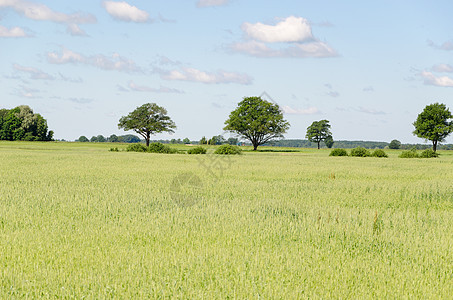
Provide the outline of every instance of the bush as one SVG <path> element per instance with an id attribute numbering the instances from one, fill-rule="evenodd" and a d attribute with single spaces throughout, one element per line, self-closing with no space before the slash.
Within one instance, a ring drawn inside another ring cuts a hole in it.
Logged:
<path id="1" fill-rule="evenodd" d="M 218 154 L 231 155 L 241 154 L 242 150 L 237 146 L 226 144 L 219 147 L 215 150 L 214 154 Z"/>
<path id="2" fill-rule="evenodd" d="M 416 150 L 414 149 L 410 150 L 404 151 L 398 156 L 401 158 L 418 158 L 419 156 Z"/>
<path id="3" fill-rule="evenodd" d="M 168 146 L 161 143 L 155 142 L 153 143 L 151 143 L 148 148 L 148 152 L 155 153 L 163 153 L 170 154 L 178 152 L 174 149 Z"/>
<path id="4" fill-rule="evenodd" d="M 329 155 L 330 156 L 348 156 L 348 154 L 346 150 L 344 149 L 338 148 L 340 149 L 333 149 Z"/>
<path id="5" fill-rule="evenodd" d="M 116 147 L 112 148 L 111 147 L 109 151 L 114 152 L 119 152 L 119 149 Z"/>
<path id="6" fill-rule="evenodd" d="M 386 158 L 389 156 L 381 149 L 376 149 L 371 155 L 371 156 L 376 157 L 382 158 Z"/>
<path id="7" fill-rule="evenodd" d="M 351 150 L 351 156 L 358 157 L 367 157 L 371 155 L 369 151 L 366 149 L 362 147 L 357 147 Z"/>
<path id="8" fill-rule="evenodd" d="M 200 146 L 193 148 L 188 150 L 187 153 L 190 154 L 206 154 L 207 150 L 204 148 Z"/>
<path id="9" fill-rule="evenodd" d="M 133 143 L 135 144 L 128 145 L 126 149 L 126 151 L 131 152 L 147 152 L 147 150 L 148 150 L 146 146 L 140 143 Z"/>
<path id="10" fill-rule="evenodd" d="M 439 154 L 435 152 L 431 149 L 427 149 L 423 151 L 422 151 L 419 156 L 419 158 L 435 158 L 439 156 Z"/>

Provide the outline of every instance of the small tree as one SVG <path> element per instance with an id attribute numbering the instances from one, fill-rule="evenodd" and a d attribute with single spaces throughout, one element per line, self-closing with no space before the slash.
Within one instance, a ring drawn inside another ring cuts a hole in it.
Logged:
<path id="1" fill-rule="evenodd" d="M 109 143 L 110 142 L 114 142 L 112 143 L 116 142 L 119 142 L 119 139 L 117 135 L 113 134 L 107 139 Z"/>
<path id="2" fill-rule="evenodd" d="M 328 137 L 332 138 L 332 135 L 330 131 L 330 127 L 331 127 L 328 120 L 322 120 L 320 121 L 314 121 L 307 129 L 306 138 L 311 142 L 316 142 L 319 150 L 320 148 L 320 143 L 321 141 L 325 141 Z"/>
<path id="3" fill-rule="evenodd" d="M 117 127 L 122 128 L 127 131 L 132 130 L 139 134 L 144 138 L 146 142 L 146 146 L 149 146 L 150 136 L 153 134 L 164 132 L 168 132 L 173 133 L 176 126 L 175 124 L 167 114 L 166 108 L 161 107 L 154 103 L 148 103 L 139 107 L 132 112 L 128 115 L 121 118 Z"/>
<path id="4" fill-rule="evenodd" d="M 208 143 L 205 136 L 203 136 L 200 141 L 199 144 L 203 145 Z"/>
<path id="5" fill-rule="evenodd" d="M 184 144 L 190 144 L 191 143 L 189 138 L 184 138 L 183 141 Z"/>
<path id="6" fill-rule="evenodd" d="M 85 136 L 80 136 L 77 141 L 80 142 L 89 142 L 89 139 Z"/>
<path id="7" fill-rule="evenodd" d="M 231 112 L 229 117 L 225 122 L 224 130 L 225 130 L 235 133 L 248 140 L 252 143 L 254 150 L 257 150 L 258 146 L 267 142 L 275 138 L 281 138 L 291 125 L 283 118 L 283 114 L 278 105 L 264 100 L 259 97 L 246 97 L 239 103 L 237 108 Z"/>
<path id="8" fill-rule="evenodd" d="M 389 149 L 400 149 L 401 147 L 401 142 L 395 139 L 393 140 L 389 143 Z"/>
<path id="9" fill-rule="evenodd" d="M 438 143 L 444 141 L 447 136 L 453 131 L 453 121 L 449 121 L 453 116 L 445 104 L 434 103 L 426 106 L 422 113 L 419 114 L 416 120 L 413 124 L 415 128 L 413 134 L 417 136 L 426 140 L 430 140 L 433 145 L 433 151 L 436 152 L 437 147 Z"/>

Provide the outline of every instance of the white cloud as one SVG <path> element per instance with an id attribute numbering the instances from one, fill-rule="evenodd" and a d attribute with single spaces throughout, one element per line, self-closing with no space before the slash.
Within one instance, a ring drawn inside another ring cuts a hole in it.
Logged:
<path id="1" fill-rule="evenodd" d="M 22 72 L 30 74 L 30 79 L 50 80 L 54 80 L 55 78 L 51 75 L 44 72 L 40 70 L 35 68 L 22 66 L 14 63 L 13 68 L 16 70 L 20 72 Z"/>
<path id="2" fill-rule="evenodd" d="M 183 67 L 177 70 L 164 71 L 160 70 L 161 76 L 163 79 L 170 80 L 176 80 L 198 82 L 209 84 L 232 83 L 242 84 L 247 85 L 252 83 L 253 79 L 248 75 L 244 73 L 229 72 L 221 70 L 214 73 L 205 72 L 194 68 Z"/>
<path id="3" fill-rule="evenodd" d="M 145 11 L 141 10 L 136 7 L 131 5 L 126 2 L 104 1 L 103 5 L 107 12 L 114 18 L 118 20 L 130 22 L 135 22 L 142 23 L 149 22 L 150 18 L 149 14 Z"/>
<path id="4" fill-rule="evenodd" d="M 321 112 L 315 107 L 311 107 L 304 109 L 298 109 L 292 108 L 289 106 L 283 106 L 282 109 L 284 113 L 289 114 L 304 115 L 308 115 L 317 114 Z"/>
<path id="5" fill-rule="evenodd" d="M 220 6 L 228 4 L 229 0 L 199 0 L 197 3 L 197 7 L 205 7 Z"/>
<path id="6" fill-rule="evenodd" d="M 51 52 L 47 54 L 47 59 L 49 63 L 58 64 L 74 63 L 78 63 L 93 66 L 103 70 L 114 70 L 122 72 L 142 72 L 141 68 L 136 65 L 134 61 L 121 56 L 119 54 L 115 54 L 110 57 L 100 54 L 95 55 L 91 56 L 86 56 L 72 51 L 67 49 L 63 48 L 61 53 Z"/>
<path id="7" fill-rule="evenodd" d="M 453 40 L 447 41 L 442 44 L 443 45 L 438 45 L 433 42 L 434 41 L 428 40 L 428 45 L 434 48 L 443 50 L 448 51 L 453 51 Z"/>
<path id="8" fill-rule="evenodd" d="M 432 73 L 431 72 L 423 71 L 420 75 L 424 80 L 424 84 L 426 85 L 430 85 L 442 87 L 453 87 L 453 79 L 447 76 L 436 76 Z"/>
<path id="9" fill-rule="evenodd" d="M 327 44 L 316 39 L 312 34 L 311 27 L 309 23 L 305 18 L 290 16 L 274 25 L 268 25 L 261 23 L 252 24 L 248 23 L 244 23 L 241 27 L 246 36 L 247 40 L 234 43 L 229 47 L 231 51 L 258 57 L 285 57 L 302 58 L 311 57 L 320 58 L 337 56 L 337 52 Z"/>
<path id="10" fill-rule="evenodd" d="M 382 115 L 387 114 L 383 111 L 380 111 L 373 109 L 361 107 L 359 107 L 358 111 L 364 113 L 376 115 Z"/>
<path id="11" fill-rule="evenodd" d="M 362 89 L 364 90 L 361 91 L 368 92 L 373 92 L 374 90 L 374 88 L 372 86 L 368 86 Z"/>
<path id="12" fill-rule="evenodd" d="M 301 42 L 313 39 L 310 25 L 306 19 L 299 17 L 290 16 L 275 25 L 268 25 L 261 23 L 252 24 L 246 22 L 241 27 L 244 32 L 248 37 L 259 41 L 268 43 L 285 42 Z"/>
<path id="13" fill-rule="evenodd" d="M 22 28 L 18 27 L 14 27 L 10 29 L 0 25 L 0 37 L 26 37 L 28 36 L 24 30 Z"/>
<path id="14" fill-rule="evenodd" d="M 77 24 L 68 24 L 67 28 L 67 32 L 73 36 L 87 36 L 86 32 L 80 28 Z"/>
<path id="15" fill-rule="evenodd" d="M 432 67 L 432 70 L 435 72 L 444 73 L 442 72 L 448 73 L 452 73 L 453 71 L 453 66 L 446 64 L 437 64 Z"/>
<path id="16" fill-rule="evenodd" d="M 71 14 L 67 14 L 59 12 L 54 11 L 45 5 L 32 2 L 28 1 L 18 0 L 0 0 L 0 7 L 8 7 L 13 9 L 17 12 L 32 20 L 45 21 L 51 21 L 59 23 L 72 24 L 77 24 L 96 23 L 96 19 L 93 15 L 89 14 L 75 13 Z"/>
<path id="17" fill-rule="evenodd" d="M 131 81 L 128 85 L 131 90 L 139 92 L 145 92 L 164 93 L 183 93 L 183 92 L 177 89 L 170 88 L 163 86 L 158 87 L 160 88 L 154 88 L 146 86 L 140 86 Z"/>

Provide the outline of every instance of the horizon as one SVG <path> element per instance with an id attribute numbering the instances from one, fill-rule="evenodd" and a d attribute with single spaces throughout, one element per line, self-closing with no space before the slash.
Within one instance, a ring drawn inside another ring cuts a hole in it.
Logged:
<path id="1" fill-rule="evenodd" d="M 395 138 L 405 144 L 431 144 L 412 134 L 414 128 L 412 124 L 427 105 L 438 102 L 453 110 L 451 95 L 453 84 L 453 36 L 449 29 L 453 26 L 449 12 L 453 11 L 452 1 L 442 0 L 433 5 L 424 1 L 386 1 L 375 3 L 326 1 L 301 3 L 292 1 L 220 0 L 166 1 L 162 3 L 143 1 L 80 1 L 71 3 L 50 1 L 0 0 L 0 40 L 2 51 L 0 62 L 0 107 L 9 109 L 26 104 L 45 118 L 56 139 L 75 140 L 83 135 L 87 137 L 134 134 L 117 128 L 119 119 L 145 103 L 153 102 L 165 108 L 177 127 L 175 134 L 154 134 L 153 140 L 189 139 L 195 141 L 221 134 L 228 138 L 223 129 L 225 120 L 244 97 L 259 96 L 279 104 L 291 126 L 284 139 L 304 139 L 307 127 L 314 121 L 325 119 L 330 121 L 334 140 L 389 142 Z M 449 135 L 443 144 L 453 144 L 453 135 Z"/>

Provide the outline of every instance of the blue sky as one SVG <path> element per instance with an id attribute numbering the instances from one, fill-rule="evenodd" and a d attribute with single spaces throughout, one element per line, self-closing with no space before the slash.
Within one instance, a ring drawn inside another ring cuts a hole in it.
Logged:
<path id="1" fill-rule="evenodd" d="M 243 97 L 264 95 L 280 105 L 291 126 L 285 138 L 304 138 L 308 126 L 315 120 L 330 119 L 334 139 L 389 141 L 395 138 L 406 143 L 420 143 L 424 141 L 412 135 L 414 120 L 426 105 L 436 102 L 444 103 L 453 111 L 453 1 L 290 1 L 226 0 L 108 1 L 85 0 L 73 1 L 44 1 L 0 0 L 0 106 L 8 109 L 25 103 L 45 117 L 56 138 L 74 140 L 81 136 L 126 134 L 117 128 L 118 119 L 144 103 L 153 102 L 166 108 L 178 127 L 174 134 L 158 134 L 154 139 L 187 138 L 195 140 L 223 133 L 224 122 Z M 446 141 L 453 143 L 452 135 Z"/>

